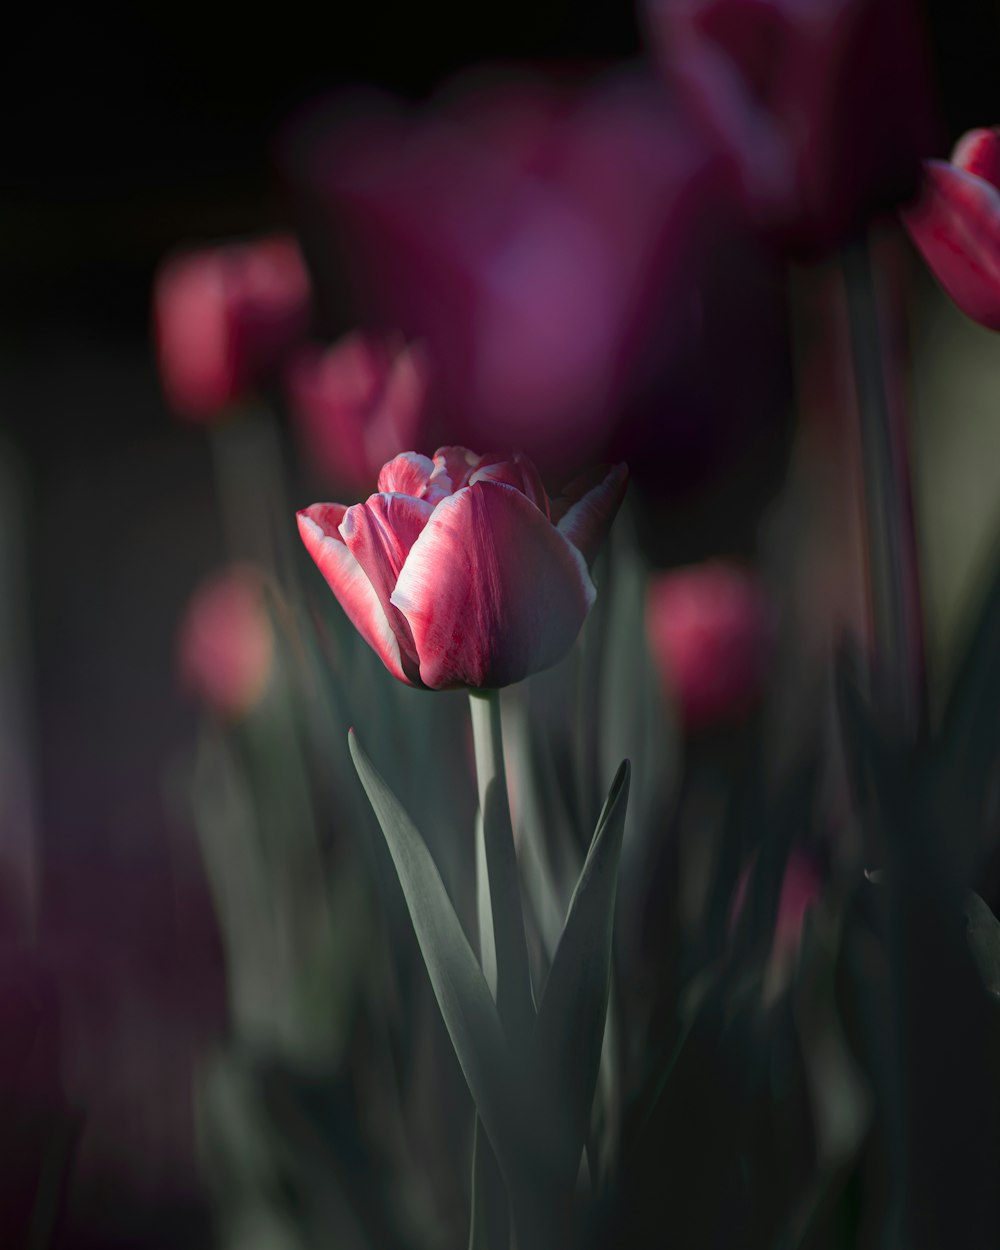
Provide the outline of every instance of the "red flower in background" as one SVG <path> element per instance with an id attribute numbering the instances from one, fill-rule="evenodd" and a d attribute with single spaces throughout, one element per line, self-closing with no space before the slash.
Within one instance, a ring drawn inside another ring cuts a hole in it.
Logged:
<path id="1" fill-rule="evenodd" d="M 756 226 L 782 244 L 805 252 L 830 247 L 858 228 L 872 211 L 906 200 L 916 189 L 920 157 L 933 148 L 935 129 L 922 28 L 912 0 L 646 0 L 646 10 L 651 38 L 669 79 L 699 121 L 730 155 L 749 216 Z"/>
<path id="2" fill-rule="evenodd" d="M 291 237 L 277 236 L 179 254 L 165 261 L 157 275 L 154 294 L 155 341 L 162 382 L 169 403 L 180 415 L 197 420 L 209 420 L 246 396 L 247 392 L 274 372 L 289 348 L 307 332 L 310 306 L 310 281 L 297 243 Z"/>
<path id="3" fill-rule="evenodd" d="M 676 698 L 685 724 L 692 730 L 739 718 L 751 708 L 760 693 L 768 657 L 771 629 L 767 602 L 756 579 L 734 566 L 716 562 L 656 575 L 649 585 L 647 600 L 647 633 L 654 658 L 669 692 Z"/>
<path id="4" fill-rule="evenodd" d="M 568 444 L 582 463 L 612 446 L 610 435 L 631 395 L 645 388 L 651 374 L 683 359 L 701 316 L 696 283 L 703 259 L 726 213 L 722 161 L 678 115 L 655 82 L 625 78 L 575 95 L 521 79 L 496 85 L 460 86 L 423 113 L 410 115 L 387 99 L 345 107 L 317 140 L 300 140 L 306 191 L 318 196 L 337 232 L 367 319 L 425 342 L 434 368 L 437 430 L 446 437 L 524 447 L 540 464 L 564 467 Z"/>
<path id="5" fill-rule="evenodd" d="M 309 458 L 330 481 L 356 493 L 371 491 L 382 465 L 419 441 L 428 381 L 428 368 L 424 353 L 418 346 L 388 343 L 355 332 L 326 350 L 313 347 L 301 349 L 293 358 L 286 377 L 290 409 Z"/>
<path id="6" fill-rule="evenodd" d="M 902 218 L 911 238 L 944 289 L 967 316 L 992 330 L 1000 329 L 1000 128 L 972 130 L 959 141 L 949 162 L 934 160 L 925 163 L 923 188 L 918 202 L 903 213 Z"/>
<path id="7" fill-rule="evenodd" d="M 379 492 L 360 505 L 315 504 L 299 513 L 299 529 L 306 547 L 352 622 L 394 675 L 408 684 L 434 689 L 503 687 L 554 664 L 569 650 L 597 594 L 587 570 L 620 505 L 627 480 L 624 465 L 613 469 L 602 480 L 581 479 L 557 500 L 549 500 L 535 466 L 524 457 L 479 456 L 461 447 L 440 448 L 432 459 L 410 452 L 385 464 L 379 476 Z"/>
<path id="8" fill-rule="evenodd" d="M 205 580 L 194 593 L 186 611 L 180 630 L 178 647 L 180 676 L 185 687 L 207 707 L 226 719 L 237 719 L 247 714 L 259 700 L 265 688 L 271 671 L 274 651 L 274 633 L 264 599 L 260 575 L 251 567 L 235 566 Z"/>

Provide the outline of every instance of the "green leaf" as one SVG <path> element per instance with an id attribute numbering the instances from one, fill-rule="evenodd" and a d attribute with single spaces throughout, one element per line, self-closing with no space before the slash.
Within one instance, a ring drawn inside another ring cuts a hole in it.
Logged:
<path id="1" fill-rule="evenodd" d="M 535 1018 L 517 864 L 504 778 L 492 779 L 487 787 L 483 817 L 484 844 L 492 912 L 492 927 L 496 968 L 496 1005 L 508 1042 L 517 1058 L 522 1055 L 531 1036 Z"/>
<path id="2" fill-rule="evenodd" d="M 617 877 L 629 793 L 630 765 L 626 759 L 619 768 L 598 821 L 590 849 L 574 893 L 539 1008 L 532 1044 L 532 1056 L 536 1095 L 554 1114 L 558 1172 L 574 1180 L 588 1128 L 602 1049 L 609 993 Z"/>
<path id="3" fill-rule="evenodd" d="M 472 1178 L 472 1204 L 468 1250 L 509 1250 L 510 1238 L 510 1218 L 506 1190 L 491 1146 L 483 1131 L 482 1123 L 477 1115 L 474 1128 Z"/>
<path id="4" fill-rule="evenodd" d="M 474 1101 L 508 1184 L 519 1163 L 530 1121 L 520 1089 L 514 1079 L 510 1055 L 491 993 L 423 838 L 362 749 L 353 730 L 349 734 L 350 751 L 359 776 L 385 836 L 437 1002 Z"/>
<path id="5" fill-rule="evenodd" d="M 973 959 L 984 986 L 991 995 L 1000 998 L 1000 923 L 982 898 L 974 892 L 968 892 L 963 910 L 967 923 L 967 938 Z"/>
<path id="6" fill-rule="evenodd" d="M 492 905 L 485 844 L 482 812 L 477 808 L 475 835 L 476 896 L 480 963 L 488 986 L 495 1002 L 497 989 L 497 957 L 492 912 Z"/>

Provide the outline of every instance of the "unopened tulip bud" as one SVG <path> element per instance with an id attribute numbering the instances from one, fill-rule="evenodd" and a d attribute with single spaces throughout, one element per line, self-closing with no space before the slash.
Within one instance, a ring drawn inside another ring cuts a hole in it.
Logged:
<path id="1" fill-rule="evenodd" d="M 288 370 L 287 385 L 291 411 L 311 460 L 329 480 L 355 491 L 370 491 L 383 464 L 416 443 L 427 389 L 428 369 L 424 354 L 417 346 L 395 345 L 353 333 L 324 351 L 311 346 L 296 353 Z"/>
<path id="2" fill-rule="evenodd" d="M 717 562 L 657 575 L 650 584 L 647 599 L 647 630 L 651 650 L 668 690 L 676 698 L 685 724 L 693 729 L 739 718 L 751 708 L 762 687 L 770 639 L 770 631 L 766 600 L 754 578 L 732 565 Z"/>
<path id="3" fill-rule="evenodd" d="M 184 686 L 206 706 L 225 719 L 234 720 L 242 718 L 255 706 L 264 692 L 272 667 L 274 651 L 274 632 L 264 599 L 260 577 L 252 568 L 236 566 L 206 580 L 194 593 L 182 623 L 179 639 L 179 670 Z"/>
<path id="4" fill-rule="evenodd" d="M 168 259 L 157 274 L 154 296 L 155 337 L 161 378 L 168 401 L 181 416 L 196 420 L 210 420 L 238 401 L 276 369 L 289 348 L 305 334 L 309 319 L 310 283 L 300 251 L 292 237 L 278 236 L 190 252 Z"/>

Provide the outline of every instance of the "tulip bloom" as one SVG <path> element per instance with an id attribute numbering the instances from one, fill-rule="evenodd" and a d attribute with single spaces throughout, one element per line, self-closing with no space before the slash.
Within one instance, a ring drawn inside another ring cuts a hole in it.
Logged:
<path id="1" fill-rule="evenodd" d="M 240 719 L 254 707 L 264 691 L 272 668 L 274 649 L 274 633 L 264 600 L 260 578 L 253 568 L 236 566 L 206 580 L 193 595 L 182 623 L 179 638 L 179 669 L 183 685 L 203 703 L 225 719 Z"/>
<path id="2" fill-rule="evenodd" d="M 286 378 L 290 407 L 310 457 L 330 480 L 354 491 L 370 491 L 383 464 L 417 442 L 418 429 L 423 413 L 429 372 L 422 352 L 418 347 L 392 344 L 353 333 L 325 351 L 314 348 L 303 348 L 293 359 Z"/>
<path id="3" fill-rule="evenodd" d="M 758 586 L 746 573 L 720 562 L 658 575 L 649 586 L 647 601 L 647 633 L 653 657 L 669 692 L 677 699 L 685 725 L 694 729 L 740 717 L 751 707 L 760 690 L 767 658 L 770 631 L 766 604 Z"/>
<path id="4" fill-rule="evenodd" d="M 607 453 L 624 404 L 669 359 L 684 360 L 692 328 L 701 321 L 697 273 L 728 212 L 721 189 L 723 161 L 684 122 L 655 82 L 625 78 L 579 94 L 563 93 L 518 79 L 502 85 L 466 85 L 413 116 L 386 100 L 344 112 L 307 158 L 306 192 L 317 195 L 343 241 L 345 260 L 368 317 L 426 343 L 433 367 L 443 429 L 525 448 L 538 464 L 562 464 L 568 438 L 583 462 Z"/>
<path id="5" fill-rule="evenodd" d="M 462 447 L 445 447 L 432 458 L 407 452 L 386 463 L 378 477 L 379 492 L 360 505 L 315 504 L 298 514 L 300 534 L 311 556 L 355 626 L 395 676 L 408 684 L 433 689 L 503 687 L 555 663 L 569 650 L 596 596 L 588 569 L 621 503 L 627 478 L 624 465 L 615 466 L 602 480 L 578 479 L 559 499 L 549 500 L 535 466 L 525 457 L 478 456 Z"/>
<path id="6" fill-rule="evenodd" d="M 966 315 L 990 329 L 1000 329 L 1000 128 L 972 130 L 959 141 L 949 162 L 934 160 L 925 163 L 923 191 L 917 203 L 901 216 L 911 238 L 939 282 Z"/>
<path id="7" fill-rule="evenodd" d="M 710 136 L 730 153 L 747 212 L 757 227 L 781 244 L 806 253 L 827 248 L 863 224 L 868 212 L 906 199 L 917 186 L 920 156 L 932 148 L 935 137 L 923 35 L 913 0 L 645 0 L 650 35 L 670 81 Z"/>
<path id="8" fill-rule="evenodd" d="M 240 399 L 277 367 L 287 351 L 307 330 L 310 302 L 310 283 L 299 248 L 293 239 L 281 236 L 191 252 L 167 260 L 158 273 L 154 293 L 155 338 L 162 383 L 170 405 L 181 415 L 196 420 L 209 420 Z"/>

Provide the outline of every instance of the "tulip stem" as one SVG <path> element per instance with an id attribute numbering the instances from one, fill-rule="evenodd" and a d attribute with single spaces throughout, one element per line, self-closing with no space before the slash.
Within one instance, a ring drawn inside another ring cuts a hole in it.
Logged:
<path id="1" fill-rule="evenodd" d="M 868 239 L 848 247 L 843 256 L 861 437 L 869 566 L 869 588 L 874 634 L 874 659 L 899 724 L 911 739 L 917 736 L 927 714 L 923 627 L 918 560 L 905 415 L 902 409 L 902 389 L 883 335 L 885 310 L 880 304 Z"/>
<path id="2" fill-rule="evenodd" d="M 518 871 L 509 804 L 502 740 L 500 695 L 498 690 L 469 691 L 479 799 L 483 820 L 483 830 L 497 967 L 496 1006 L 510 1045 L 515 1052 L 525 1050 L 535 1022 Z"/>
<path id="3" fill-rule="evenodd" d="M 480 897 L 480 906 L 490 910 L 479 918 L 480 934 L 491 925 L 496 959 L 496 1000 L 498 1013 L 514 1056 L 525 1054 L 535 1022 L 518 873 L 505 770 L 499 690 L 469 691 L 488 890 Z M 507 1197 L 490 1145 L 477 1124 L 473 1162 L 473 1220 L 469 1242 L 470 1250 L 506 1250 L 509 1239 Z"/>

